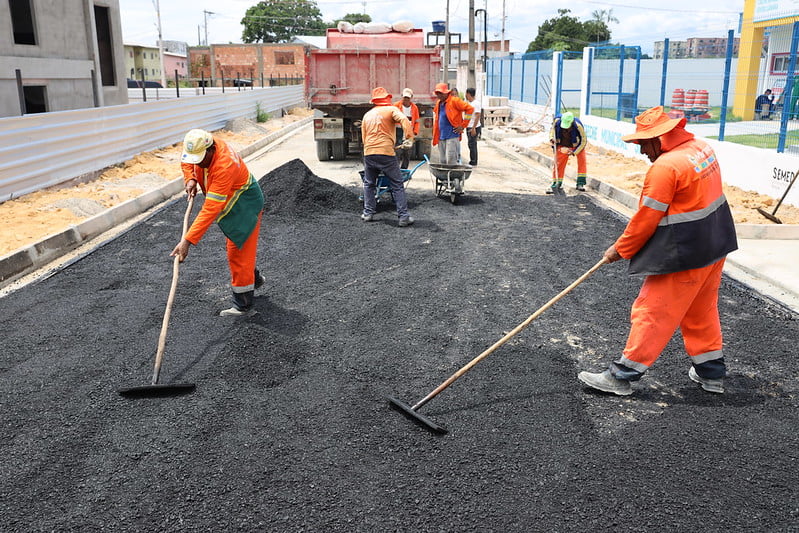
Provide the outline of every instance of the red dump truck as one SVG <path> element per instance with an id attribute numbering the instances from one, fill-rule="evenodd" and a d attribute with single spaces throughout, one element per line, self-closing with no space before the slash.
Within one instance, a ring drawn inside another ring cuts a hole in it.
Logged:
<path id="1" fill-rule="evenodd" d="M 417 28 L 409 32 L 394 32 L 374 34 L 356 33 L 342 33 L 335 29 L 327 29 L 327 48 L 310 50 L 306 59 L 305 96 L 317 115 L 314 120 L 314 135 L 319 160 L 343 160 L 350 153 L 363 153 L 360 126 L 363 115 L 374 106 L 370 105 L 371 91 L 376 86 L 384 86 L 398 101 L 404 87 L 411 88 L 415 95 L 413 99 L 420 111 L 420 128 L 412 154 L 412 159 L 419 159 L 430 152 L 433 120 L 432 113 L 434 87 L 440 75 L 441 63 L 440 49 L 424 47 L 423 30 Z"/>

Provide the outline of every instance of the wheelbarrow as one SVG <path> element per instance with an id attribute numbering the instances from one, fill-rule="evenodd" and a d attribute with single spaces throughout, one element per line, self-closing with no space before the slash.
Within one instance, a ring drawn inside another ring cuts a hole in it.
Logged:
<path id="1" fill-rule="evenodd" d="M 382 171 L 378 176 L 376 184 L 376 199 L 378 203 L 389 201 L 394 201 L 391 194 L 390 181 L 389 179 Z M 426 157 L 425 160 L 421 161 L 411 169 L 400 169 L 403 185 L 409 181 L 410 181 L 415 171 L 427 162 Z M 359 172 L 362 182 L 364 177 L 364 170 L 360 170 Z M 363 194 L 361 194 L 358 199 L 363 202 Z"/>
<path id="2" fill-rule="evenodd" d="M 435 179 L 435 188 L 436 196 L 441 197 L 449 196 L 451 203 L 456 204 L 459 197 L 464 194 L 464 183 L 469 177 L 473 169 L 470 165 L 459 164 L 453 165 L 448 165 L 437 163 L 431 163 L 425 154 L 424 159 L 428 162 L 431 174 Z"/>

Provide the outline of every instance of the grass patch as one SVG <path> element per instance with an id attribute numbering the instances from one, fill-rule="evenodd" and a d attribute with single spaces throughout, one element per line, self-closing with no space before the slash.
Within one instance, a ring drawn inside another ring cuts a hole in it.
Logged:
<path id="1" fill-rule="evenodd" d="M 260 103 L 256 103 L 256 122 L 261 123 L 268 121 L 272 117 L 269 113 L 265 111 L 261 108 Z"/>
<path id="2" fill-rule="evenodd" d="M 769 134 L 753 134 L 725 135 L 724 141 L 760 148 L 771 149 L 776 149 L 779 141 L 779 133 L 771 133 Z M 785 145 L 799 144 L 799 132 L 795 131 L 789 131 L 786 136 L 786 140 Z M 718 136 L 707 136 L 711 139 L 718 139 Z"/>

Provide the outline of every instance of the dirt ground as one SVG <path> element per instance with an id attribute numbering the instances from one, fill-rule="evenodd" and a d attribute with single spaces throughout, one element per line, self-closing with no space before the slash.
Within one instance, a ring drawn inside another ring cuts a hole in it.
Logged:
<path id="1" fill-rule="evenodd" d="M 343 188 L 309 171 L 295 158 L 258 175 L 268 203 L 259 238 L 259 265 L 268 282 L 255 296 L 255 316 L 227 320 L 216 315 L 230 299 L 223 235 L 214 226 L 182 264 L 160 381 L 196 383 L 195 393 L 179 397 L 128 401 L 117 393 L 119 388 L 148 384 L 171 277 L 171 251 L 186 203 L 177 199 L 123 234 L 48 277 L 0 299 L 0 316 L 9 318 L 0 345 L 0 530 L 12 532 L 67 531 L 399 532 L 656 531 L 794 531 L 799 525 L 796 473 L 799 445 L 799 377 L 796 372 L 796 317 L 725 277 L 719 295 L 729 375 L 724 396 L 705 393 L 687 377 L 689 362 L 677 337 L 628 398 L 591 392 L 575 379 L 579 369 L 599 370 L 621 351 L 627 334 L 629 309 L 641 282 L 629 278 L 622 263 L 604 266 L 520 333 L 421 409 L 450 433 L 436 437 L 389 408 L 386 395 L 414 403 L 522 321 L 589 268 L 624 227 L 624 220 L 584 195 L 507 194 L 471 189 L 458 205 L 437 197 L 423 179 L 409 197 L 415 225 L 399 229 L 393 206 L 383 203 L 373 223 L 360 222 L 358 188 Z M 510 159 L 486 157 L 480 172 L 528 173 Z"/>
<path id="2" fill-rule="evenodd" d="M 650 164 L 646 161 L 630 158 L 618 153 L 588 144 L 588 167 L 590 176 L 637 195 L 642 191 L 643 179 Z M 730 205 L 736 223 L 759 224 L 774 224 L 755 210 L 759 207 L 771 212 L 777 201 L 771 197 L 750 191 L 745 191 L 737 187 L 725 185 L 724 191 Z M 799 208 L 782 203 L 777 214 L 784 224 L 799 224 Z M 548 144 L 541 144 L 532 148 L 541 154 L 552 157 L 552 147 Z M 576 172 L 576 159 L 570 158 L 569 167 Z"/>
<path id="3" fill-rule="evenodd" d="M 0 256 L 38 241 L 44 237 L 63 230 L 104 210 L 136 197 L 147 191 L 158 187 L 180 176 L 180 164 L 181 142 L 165 148 L 141 154 L 121 164 L 107 169 L 97 180 L 79 184 L 71 183 L 35 192 L 0 204 L 0 219 L 4 220 L 0 234 Z M 299 108 L 291 110 L 283 117 L 271 119 L 264 123 L 257 123 L 251 120 L 240 119 L 229 122 L 225 129 L 213 132 L 236 149 L 241 149 L 285 125 L 310 115 L 310 110 Z"/>

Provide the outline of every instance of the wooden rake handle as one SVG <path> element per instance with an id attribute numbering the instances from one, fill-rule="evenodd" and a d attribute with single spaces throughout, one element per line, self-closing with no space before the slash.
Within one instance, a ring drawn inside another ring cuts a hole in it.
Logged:
<path id="1" fill-rule="evenodd" d="M 170 290 L 162 323 L 158 344 L 151 384 L 154 385 L 158 384 L 161 365 L 165 348 L 168 326 L 177 286 L 180 261 L 180 257 L 176 255 L 173 262 L 173 272 Z M 193 207 L 194 197 L 193 195 L 189 197 L 187 207 L 184 215 L 181 239 L 185 238 L 188 230 L 188 220 Z"/>
<path id="2" fill-rule="evenodd" d="M 608 261 L 603 257 L 602 259 L 567 287 L 541 307 L 515 328 L 459 370 L 411 408 L 415 411 L 448 387 L 455 381 L 486 357 L 503 345 L 509 340 L 523 330 L 533 321 L 572 290 L 583 282 L 604 264 Z"/>

